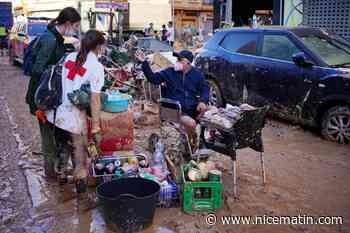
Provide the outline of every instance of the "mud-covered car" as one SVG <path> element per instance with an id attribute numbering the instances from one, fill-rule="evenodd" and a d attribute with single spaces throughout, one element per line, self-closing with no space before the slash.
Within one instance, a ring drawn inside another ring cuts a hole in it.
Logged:
<path id="1" fill-rule="evenodd" d="M 261 105 L 266 104 L 271 105 L 272 114 L 296 123 L 320 128 L 323 136 L 327 139 L 341 143 L 350 143 L 350 44 L 344 39 L 325 30 L 305 27 L 287 28 L 279 27 L 253 29 L 245 28 L 238 28 L 219 31 L 206 43 L 195 59 L 195 65 L 203 71 L 211 86 L 211 104 L 221 106 L 227 103 L 236 104 L 245 101 L 251 104 Z"/>

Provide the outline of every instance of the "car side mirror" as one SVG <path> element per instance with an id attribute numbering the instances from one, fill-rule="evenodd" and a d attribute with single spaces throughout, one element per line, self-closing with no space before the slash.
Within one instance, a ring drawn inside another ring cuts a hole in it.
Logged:
<path id="1" fill-rule="evenodd" d="M 314 63 L 308 59 L 304 53 L 303 52 L 299 52 L 299 53 L 294 54 L 292 58 L 294 63 L 299 66 L 304 67 L 310 67 L 314 65 Z"/>

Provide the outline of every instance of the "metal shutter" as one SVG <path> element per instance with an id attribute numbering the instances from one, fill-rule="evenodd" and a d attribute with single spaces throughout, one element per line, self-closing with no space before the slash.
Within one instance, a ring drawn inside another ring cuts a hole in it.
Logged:
<path id="1" fill-rule="evenodd" d="M 350 0 L 303 0 L 304 24 L 310 26 L 315 27 L 326 28 L 333 31 L 339 35 L 349 40 L 350 40 Z"/>

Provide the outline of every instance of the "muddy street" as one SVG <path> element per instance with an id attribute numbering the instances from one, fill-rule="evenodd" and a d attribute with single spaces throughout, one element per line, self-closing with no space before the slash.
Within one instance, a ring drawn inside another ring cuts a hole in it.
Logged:
<path id="1" fill-rule="evenodd" d="M 241 216 L 296 216 L 301 215 L 316 216 L 343 216 L 343 224 L 323 225 L 225 225 L 218 223 L 212 227 L 207 225 L 203 214 L 193 216 L 182 213 L 181 208 L 157 209 L 153 226 L 144 233 L 163 232 L 195 233 L 200 232 L 214 233 L 273 232 L 300 233 L 304 232 L 345 233 L 350 232 L 350 145 L 340 145 L 326 141 L 309 131 L 274 120 L 270 120 L 263 132 L 266 155 L 265 156 L 267 183 L 265 187 L 261 185 L 260 166 L 258 154 L 250 149 L 238 151 L 239 200 L 234 200 L 232 194 L 231 164 L 228 157 L 216 154 L 211 157 L 224 172 L 224 206 L 216 213 L 218 217 L 230 215 Z M 111 233 L 116 231 L 105 222 L 101 212 L 96 203 L 96 198 L 93 187 L 86 195 L 77 197 L 74 185 L 60 186 L 54 182 L 46 180 L 43 175 L 43 162 L 40 150 L 39 130 L 36 121 L 30 114 L 24 100 L 28 79 L 22 75 L 20 68 L 9 65 L 7 57 L 0 57 L 0 125 L 1 129 L 0 140 L 0 233 L 40 232 L 57 233 L 65 232 L 74 233 L 82 232 Z M 146 148 L 147 138 L 151 133 L 158 130 L 156 126 L 136 127 L 136 145 L 139 150 Z"/>

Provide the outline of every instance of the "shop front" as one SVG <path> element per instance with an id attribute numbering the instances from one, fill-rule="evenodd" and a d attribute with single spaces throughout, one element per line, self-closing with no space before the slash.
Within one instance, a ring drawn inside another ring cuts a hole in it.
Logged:
<path id="1" fill-rule="evenodd" d="M 177 32 L 181 34 L 185 30 L 191 30 L 194 32 L 199 34 L 200 31 L 203 31 L 207 33 L 211 32 L 213 27 L 213 1 L 203 0 L 175 0 L 174 3 L 176 28 Z"/>
<path id="2" fill-rule="evenodd" d="M 251 24 L 253 20 L 253 16 L 255 15 L 260 24 L 268 25 L 273 24 L 277 25 L 281 24 L 280 20 L 283 13 L 282 8 L 281 8 L 283 4 L 281 0 L 263 0 L 265 1 L 257 0 L 246 1 L 230 0 L 214 0 L 214 28 L 220 28 L 224 24 L 228 24 L 236 26 L 247 26 Z"/>

